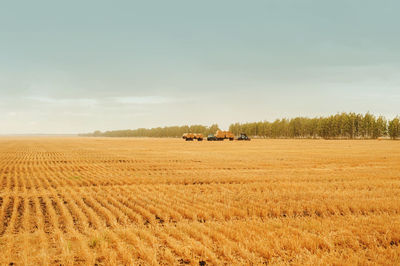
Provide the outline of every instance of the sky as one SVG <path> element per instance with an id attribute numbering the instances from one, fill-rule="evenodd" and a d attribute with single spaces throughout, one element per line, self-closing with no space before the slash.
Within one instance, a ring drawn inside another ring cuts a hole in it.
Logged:
<path id="1" fill-rule="evenodd" d="M 52 133 L 57 134 L 178 125 L 216 123 L 225 129 L 233 122 L 272 121 L 277 118 L 303 116 L 314 117 L 346 112 L 372 113 L 392 118 L 400 113 L 400 1 L 340 0 L 336 1 L 318 0 L 270 0 L 166 1 L 90 1 L 39 1 L 3 1 L 0 10 L 0 134 Z"/>

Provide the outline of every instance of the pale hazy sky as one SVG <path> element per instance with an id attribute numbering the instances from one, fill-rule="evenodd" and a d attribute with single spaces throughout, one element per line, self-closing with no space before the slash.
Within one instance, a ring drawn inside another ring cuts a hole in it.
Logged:
<path id="1" fill-rule="evenodd" d="M 284 117 L 329 115 L 344 111 L 369 112 L 390 118 L 400 113 L 400 1 L 350 1 L 303 1 L 299 0 L 253 1 L 187 1 L 39 1 L 3 1 L 0 7 L 0 134 L 19 133 L 72 133 L 102 130 L 189 124 L 206 124 L 217 123 L 224 128 L 233 122 L 268 120 Z"/>

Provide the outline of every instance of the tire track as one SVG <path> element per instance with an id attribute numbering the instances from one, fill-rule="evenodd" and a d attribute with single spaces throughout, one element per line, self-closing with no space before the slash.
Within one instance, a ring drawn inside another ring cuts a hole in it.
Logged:
<path id="1" fill-rule="evenodd" d="M 3 236 L 5 233 L 8 227 L 13 214 L 14 205 L 14 201 L 15 201 L 14 197 L 10 196 L 11 197 L 7 197 L 7 199 L 2 210 L 0 217 L 1 217 L 0 221 L 2 221 L 0 225 L 1 225 L 0 230 L 0 236 Z"/>
<path id="2" fill-rule="evenodd" d="M 14 234 L 18 234 L 20 231 L 21 229 L 22 231 L 24 230 L 23 226 L 23 222 L 25 211 L 25 200 L 23 197 L 19 197 L 18 203 L 15 204 L 18 204 L 17 209 L 17 214 L 16 219 L 14 223 Z"/>

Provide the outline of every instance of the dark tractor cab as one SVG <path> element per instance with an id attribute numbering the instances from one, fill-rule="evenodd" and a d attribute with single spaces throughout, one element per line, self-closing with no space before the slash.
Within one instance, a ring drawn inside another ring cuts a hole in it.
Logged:
<path id="1" fill-rule="evenodd" d="M 238 136 L 237 140 L 243 140 L 250 141 L 251 140 L 245 133 L 241 133 L 239 137 Z"/>
<path id="2" fill-rule="evenodd" d="M 217 141 L 217 137 L 215 135 L 211 134 L 207 136 L 207 141 Z"/>

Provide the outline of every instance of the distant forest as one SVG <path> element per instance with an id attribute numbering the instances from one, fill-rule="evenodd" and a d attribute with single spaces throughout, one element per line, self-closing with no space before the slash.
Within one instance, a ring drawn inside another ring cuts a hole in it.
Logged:
<path id="1" fill-rule="evenodd" d="M 251 137 L 266 138 L 313 138 L 336 139 L 374 139 L 387 136 L 393 139 L 400 138 L 400 119 L 397 117 L 392 120 L 388 120 L 382 116 L 377 117 L 369 113 L 364 114 L 348 113 L 341 113 L 325 117 L 317 117 L 313 118 L 299 117 L 288 119 L 278 119 L 273 122 L 264 121 L 247 123 L 236 123 L 230 125 L 229 130 L 236 135 L 244 133 Z M 80 134 L 80 136 L 109 137 L 180 137 L 185 133 L 201 133 L 205 135 L 214 134 L 219 128 L 217 124 L 209 126 L 203 126 L 203 125 L 159 127 L 149 129 L 141 128 L 133 130 L 97 131 L 86 134 Z"/>

